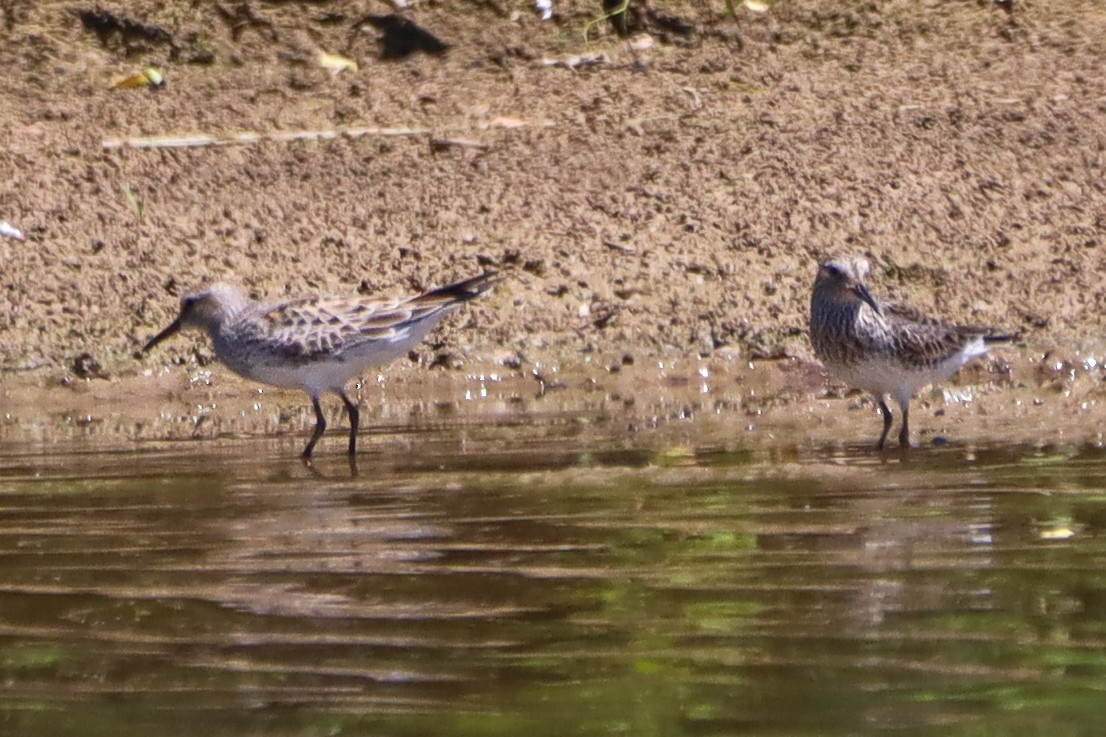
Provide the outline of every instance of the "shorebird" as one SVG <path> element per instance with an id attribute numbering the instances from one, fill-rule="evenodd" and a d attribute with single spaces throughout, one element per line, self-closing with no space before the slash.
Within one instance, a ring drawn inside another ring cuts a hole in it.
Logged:
<path id="1" fill-rule="evenodd" d="M 495 273 L 487 273 L 417 295 L 395 299 L 313 296 L 271 303 L 253 302 L 235 285 L 219 281 L 202 292 L 182 296 L 179 316 L 144 346 L 143 354 L 182 329 L 201 329 L 211 337 L 216 355 L 230 369 L 243 377 L 278 387 L 304 390 L 310 398 L 317 419 L 314 431 L 301 456 L 308 460 L 327 426 L 320 402 L 320 394 L 330 391 L 342 399 L 350 419 L 348 454 L 354 457 L 360 417 L 358 407 L 345 392 L 345 384 L 370 366 L 383 364 L 405 354 L 427 334 L 450 309 L 483 293 L 492 285 Z"/>
<path id="2" fill-rule="evenodd" d="M 892 414 L 885 401 L 888 395 L 900 406 L 903 424 L 899 435 L 900 446 L 909 447 L 909 401 L 921 387 L 946 379 L 973 358 L 984 355 L 991 344 L 1009 341 L 1017 336 L 997 334 L 986 328 L 945 323 L 906 306 L 881 302 L 873 297 L 866 286 L 869 264 L 866 259 L 832 260 L 820 264 L 813 287 L 809 329 L 815 354 L 831 371 L 852 387 L 871 393 L 876 399 L 883 418 L 883 430 L 876 448 L 882 449 L 892 424 Z"/>

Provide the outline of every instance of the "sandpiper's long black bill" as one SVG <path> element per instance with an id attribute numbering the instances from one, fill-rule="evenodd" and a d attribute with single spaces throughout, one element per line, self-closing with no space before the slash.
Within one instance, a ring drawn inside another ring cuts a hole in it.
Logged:
<path id="1" fill-rule="evenodd" d="M 882 312 L 878 304 L 872 296 L 865 284 L 859 283 L 853 288 L 858 297 L 871 307 L 876 313 L 881 315 Z"/>
<path id="2" fill-rule="evenodd" d="M 1000 334 L 996 333 L 990 333 L 983 336 L 983 340 L 985 344 L 1005 343 L 1016 341 L 1021 339 L 1021 332 L 1015 332 L 1013 333 L 1004 333 Z"/>
<path id="3" fill-rule="evenodd" d="M 160 343 L 178 332 L 181 328 L 181 317 L 179 317 L 158 334 L 151 339 L 142 349 L 142 353 L 146 353 Z"/>

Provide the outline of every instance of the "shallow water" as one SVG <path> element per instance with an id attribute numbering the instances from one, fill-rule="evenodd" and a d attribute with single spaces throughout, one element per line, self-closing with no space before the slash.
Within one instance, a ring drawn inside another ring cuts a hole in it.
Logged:
<path id="1" fill-rule="evenodd" d="M 9 446 L 0 457 L 0 729 L 5 734 L 313 735 L 320 734 L 459 735 L 846 735 L 887 732 L 910 735 L 1099 734 L 1106 678 L 1106 451 L 1088 448 L 946 447 L 880 455 L 863 448 L 664 447 L 656 438 L 581 433 L 572 421 L 511 427 L 425 429 L 366 438 L 357 477 L 346 466 L 340 436 L 328 437 L 314 470 L 295 460 L 295 439 L 149 443 L 123 452 L 88 446 Z"/>

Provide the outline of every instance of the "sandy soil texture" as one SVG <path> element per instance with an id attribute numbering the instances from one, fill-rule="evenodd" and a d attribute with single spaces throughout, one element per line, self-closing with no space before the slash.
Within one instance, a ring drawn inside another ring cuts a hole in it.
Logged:
<path id="1" fill-rule="evenodd" d="M 493 295 L 460 311 L 418 354 L 422 364 L 500 366 L 527 376 L 534 365 L 601 370 L 633 361 L 812 359 L 804 328 L 815 261 L 826 254 L 864 253 L 874 261 L 873 290 L 955 319 L 1025 332 L 1023 343 L 1007 355 L 1033 390 L 1077 370 L 1097 383 L 1104 341 L 1103 247 L 1106 234 L 1106 21 L 1100 2 L 780 1 L 768 13 L 724 14 L 724 2 L 636 2 L 625 38 L 603 22 L 582 36 L 601 3 L 555 0 L 555 19 L 542 23 L 528 1 L 416 2 L 403 14 L 450 45 L 447 51 L 389 59 L 384 34 L 366 17 L 393 13 L 391 4 L 369 1 L 168 3 L 134 0 L 95 3 L 9 0 L 0 16 L 6 42 L 0 45 L 1 219 L 24 231 L 25 240 L 0 239 L 0 397 L 30 413 L 29 392 L 66 392 L 73 379 L 118 383 L 111 396 L 160 395 L 142 376 L 174 362 L 201 368 L 212 356 L 203 339 L 182 339 L 141 361 L 133 351 L 174 316 L 180 294 L 219 279 L 234 279 L 264 299 L 307 293 L 395 293 L 419 289 L 495 267 L 507 277 Z M 114 88 L 113 80 L 155 65 L 166 79 L 159 90 Z M 241 133 L 250 142 L 168 148 L 166 137 L 206 136 L 223 142 Z M 335 72 L 319 67 L 320 51 L 354 59 L 359 69 Z M 823 384 L 816 374 L 806 386 L 815 397 Z"/>

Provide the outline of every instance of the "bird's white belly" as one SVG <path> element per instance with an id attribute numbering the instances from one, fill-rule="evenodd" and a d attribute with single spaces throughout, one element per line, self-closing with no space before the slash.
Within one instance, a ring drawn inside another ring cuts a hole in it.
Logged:
<path id="1" fill-rule="evenodd" d="M 913 397 L 918 390 L 927 385 L 945 380 L 971 359 L 983 355 L 987 352 L 982 339 L 970 343 L 960 351 L 941 362 L 931 365 L 911 365 L 884 357 L 875 357 L 849 365 L 840 364 L 829 367 L 839 378 L 851 386 L 879 396 L 889 395 L 897 401 L 904 402 Z"/>
<path id="2" fill-rule="evenodd" d="M 248 372 L 239 372 L 251 379 L 274 386 L 292 389 L 300 389 L 312 394 L 327 390 L 342 388 L 353 378 L 361 373 L 368 366 L 347 362 L 319 361 L 297 366 L 285 364 L 259 364 L 250 367 Z"/>

